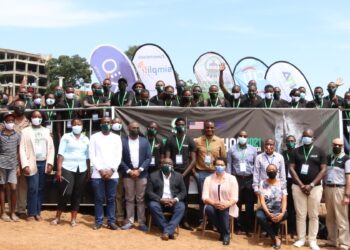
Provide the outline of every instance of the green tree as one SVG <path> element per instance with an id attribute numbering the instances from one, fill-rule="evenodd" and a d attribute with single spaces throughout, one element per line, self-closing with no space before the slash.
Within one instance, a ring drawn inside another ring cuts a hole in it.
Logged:
<path id="1" fill-rule="evenodd" d="M 131 61 L 134 54 L 138 48 L 140 46 L 136 45 L 132 45 L 134 46 L 128 46 L 128 49 L 124 52 L 128 57 Z"/>
<path id="2" fill-rule="evenodd" d="M 86 59 L 77 55 L 70 56 L 62 55 L 57 58 L 53 58 L 47 61 L 45 68 L 47 73 L 49 82 L 57 81 L 58 77 L 60 76 L 64 77 L 64 83 L 70 83 L 75 84 L 77 80 L 81 78 L 86 82 L 91 82 L 91 77 L 92 71 L 91 73 L 90 67 Z"/>

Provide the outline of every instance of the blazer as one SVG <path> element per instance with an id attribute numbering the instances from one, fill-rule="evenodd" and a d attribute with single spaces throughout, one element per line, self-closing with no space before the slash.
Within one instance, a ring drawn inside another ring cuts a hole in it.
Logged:
<path id="1" fill-rule="evenodd" d="M 20 145 L 20 158 L 22 169 L 29 165 L 30 172 L 29 176 L 31 176 L 37 173 L 36 157 L 35 148 L 35 137 L 32 126 L 31 126 L 24 128 L 22 131 Z M 44 127 L 42 127 L 47 144 L 46 166 L 50 163 L 53 167 L 54 161 L 54 157 L 55 153 L 54 146 L 52 138 L 50 134 L 50 130 Z"/>
<path id="2" fill-rule="evenodd" d="M 158 170 L 152 173 L 151 173 L 147 183 L 146 190 L 146 198 L 150 201 L 155 201 L 159 202 L 163 195 L 164 184 L 162 171 Z M 173 171 L 171 172 L 170 181 L 170 191 L 174 198 L 178 198 L 180 200 L 178 201 L 183 201 L 186 197 L 187 196 L 187 192 L 185 184 L 183 179 L 182 174 L 181 174 L 177 172 Z"/>
<path id="3" fill-rule="evenodd" d="M 139 178 L 147 178 L 148 174 L 149 165 L 150 165 L 152 157 L 150 146 L 148 140 L 144 137 L 139 136 L 139 160 L 138 169 L 143 168 L 143 170 L 140 175 Z M 119 167 L 124 178 L 125 177 L 130 177 L 127 172 L 129 170 L 134 170 L 131 160 L 129 144 L 129 137 L 125 137 L 123 138 L 122 139 L 122 161 Z"/>

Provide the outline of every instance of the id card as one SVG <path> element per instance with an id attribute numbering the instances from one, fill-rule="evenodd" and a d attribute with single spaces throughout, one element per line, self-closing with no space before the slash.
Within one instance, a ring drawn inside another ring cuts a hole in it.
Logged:
<path id="1" fill-rule="evenodd" d="M 93 114 L 92 117 L 93 122 L 94 121 L 98 121 L 99 117 L 98 119 L 98 114 Z"/>
<path id="2" fill-rule="evenodd" d="M 240 162 L 239 168 L 240 166 L 240 172 L 246 172 L 247 168 L 247 166 L 246 162 Z"/>
<path id="3" fill-rule="evenodd" d="M 349 134 L 350 132 L 350 126 L 347 126 L 347 130 Z"/>
<path id="4" fill-rule="evenodd" d="M 105 116 L 109 117 L 109 112 L 107 110 L 105 113 Z"/>
<path id="5" fill-rule="evenodd" d="M 176 157 L 176 164 L 183 164 L 183 156 L 181 154 L 177 154 Z"/>
<path id="6" fill-rule="evenodd" d="M 206 155 L 204 160 L 205 164 L 209 164 L 207 165 L 211 164 L 211 156 L 210 155 Z"/>
<path id="7" fill-rule="evenodd" d="M 47 123 L 46 128 L 50 130 L 51 134 L 52 132 L 52 124 L 48 124 Z"/>
<path id="8" fill-rule="evenodd" d="M 155 164 L 155 156 L 152 156 L 151 160 L 150 165 L 154 166 Z"/>
<path id="9" fill-rule="evenodd" d="M 309 165 L 307 164 L 302 164 L 301 170 L 300 173 L 304 175 L 307 175 L 308 173 Z"/>
<path id="10" fill-rule="evenodd" d="M 71 120 L 68 120 L 66 124 L 67 129 L 68 128 L 72 128 Z"/>

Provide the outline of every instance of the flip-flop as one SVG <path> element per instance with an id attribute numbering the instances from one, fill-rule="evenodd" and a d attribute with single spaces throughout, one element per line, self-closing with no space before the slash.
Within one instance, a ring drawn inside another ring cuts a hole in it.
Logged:
<path id="1" fill-rule="evenodd" d="M 17 215 L 12 215 L 11 217 L 12 221 L 17 222 L 21 221 L 20 220 L 19 217 L 15 216 Z"/>
<path id="2" fill-rule="evenodd" d="M 70 222 L 71 226 L 72 227 L 76 227 L 78 225 L 76 221 L 74 220 L 73 220 Z"/>
<path id="3" fill-rule="evenodd" d="M 2 220 L 6 222 L 10 222 L 11 220 L 9 216 L 5 214 L 4 213 L 1 217 Z"/>
<path id="4" fill-rule="evenodd" d="M 56 218 L 53 220 L 52 220 L 50 224 L 52 225 L 56 225 L 60 224 L 60 219 Z"/>

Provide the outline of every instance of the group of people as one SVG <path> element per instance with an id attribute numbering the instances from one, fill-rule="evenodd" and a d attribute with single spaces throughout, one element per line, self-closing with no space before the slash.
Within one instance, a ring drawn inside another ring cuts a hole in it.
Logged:
<path id="1" fill-rule="evenodd" d="M 220 65 L 219 85 L 226 98 L 218 97 L 218 88 L 215 84 L 209 88 L 209 98 L 203 100 L 201 86 L 186 87 L 182 80 L 176 84 L 177 95 L 174 95 L 174 88 L 159 80 L 155 86 L 158 94 L 151 98 L 142 82 L 136 82 L 132 87 L 133 91 L 127 91 L 127 80 L 121 77 L 118 82 L 119 91 L 115 93 L 110 92 L 111 82 L 108 78 L 101 84 L 92 84 L 92 94 L 79 101 L 72 86 L 56 87 L 53 93 L 45 93 L 45 104 L 40 93 L 32 94 L 34 102 L 30 100 L 30 95 L 25 87 L 20 87 L 18 95 L 10 104 L 5 103 L 6 99 L 2 94 L 3 122 L 0 127 L 0 218 L 5 221 L 18 221 L 25 214 L 28 221 L 39 221 L 45 188 L 45 174 L 50 174 L 55 169 L 55 177 L 58 188 L 58 203 L 56 215 L 51 224 L 59 224 L 68 202 L 71 209 L 71 226 L 77 226 L 77 215 L 86 182 L 90 181 L 94 192 L 95 216 L 94 230 L 102 228 L 104 217 L 103 203 L 106 204 L 107 227 L 113 230 L 120 229 L 127 230 L 137 226 L 139 230 L 148 231 L 146 220 L 146 207 L 157 225 L 162 229 L 162 240 L 175 239 L 175 230 L 178 225 L 187 230 L 193 230 L 188 219 L 188 193 L 191 174 L 196 178 L 200 208 L 199 217 L 201 223 L 206 215 L 210 224 L 198 227 L 214 226 L 220 234 L 220 241 L 227 246 L 230 242 L 230 216 L 235 217 L 238 228 L 250 236 L 255 217 L 271 238 L 274 249 L 280 248 L 281 242 L 278 236 L 279 223 L 287 218 L 291 233 L 297 232 L 298 240 L 293 244 L 299 248 L 308 242 L 311 249 L 319 249 L 316 240 L 318 229 L 318 212 L 323 191 L 327 210 L 327 224 L 329 244 L 346 249 L 350 248 L 348 213 L 350 190 L 350 159 L 344 152 L 344 142 L 338 138 L 333 140 L 333 154 L 327 155 L 313 143 L 314 137 L 311 129 L 304 130 L 301 147 L 296 148 L 297 138 L 290 134 L 285 140 L 287 148 L 282 154 L 275 151 L 275 142 L 273 138 L 265 140 L 263 153 L 258 154 L 256 149 L 247 143 L 248 133 L 242 129 L 238 134 L 237 143 L 227 151 L 222 139 L 215 134 L 215 122 L 205 120 L 203 136 L 193 138 L 187 134 L 186 120 L 178 117 L 175 122 L 175 133 L 165 140 L 161 140 L 158 135 L 159 127 L 156 121 L 148 122 L 146 136 L 141 136 L 139 123 L 132 122 L 123 130 L 122 121 L 118 118 L 112 119 L 106 111 L 92 109 L 97 107 L 118 106 L 129 106 L 234 107 L 268 108 L 279 107 L 302 108 L 350 108 L 350 92 L 345 93 L 344 99 L 336 95 L 337 84 L 330 82 L 327 88 L 329 95 L 323 98 L 322 87 L 315 87 L 315 101 L 305 102 L 305 88 L 291 90 L 291 103 L 280 99 L 280 90 L 270 85 L 266 85 L 264 100 L 259 96 L 254 81 L 250 82 L 247 95 L 242 95 L 239 86 L 234 86 L 230 94 L 223 85 L 224 65 Z M 89 137 L 83 132 L 87 125 L 81 118 L 92 118 L 92 133 Z M 5 213 L 5 199 L 7 186 L 9 190 L 9 214 Z M 345 134 L 350 126 L 350 121 L 345 121 Z M 254 213 L 254 205 L 257 201 L 259 208 Z M 308 217 L 308 237 L 306 237 L 306 223 Z M 78 107 L 85 107 L 85 110 L 73 110 Z M 171 213 L 170 220 L 165 212 Z M 346 118 L 350 115 L 345 111 Z"/>

